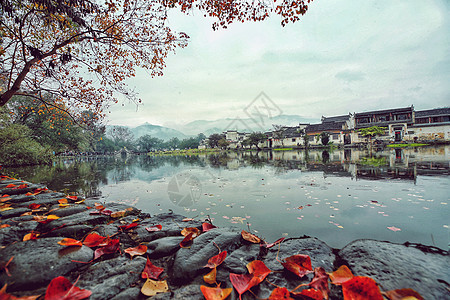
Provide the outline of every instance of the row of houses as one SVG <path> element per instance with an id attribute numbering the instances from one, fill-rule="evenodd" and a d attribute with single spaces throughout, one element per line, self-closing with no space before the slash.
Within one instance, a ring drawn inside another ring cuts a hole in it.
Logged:
<path id="1" fill-rule="evenodd" d="M 450 142 L 450 107 L 416 111 L 413 105 L 409 107 L 381 110 L 329 117 L 322 117 L 321 122 L 316 124 L 301 124 L 292 127 L 286 126 L 277 131 L 269 131 L 264 133 L 268 139 L 260 143 L 259 148 L 275 148 L 286 147 L 301 148 L 305 146 L 305 138 L 311 146 L 321 145 L 321 140 L 317 137 L 324 132 L 329 133 L 329 141 L 338 146 L 356 146 L 368 143 L 368 138 L 361 134 L 360 129 L 376 126 L 386 128 L 384 134 L 376 137 L 376 141 L 380 143 L 445 142 Z M 251 134 L 229 130 L 223 133 L 231 148 L 244 148 L 243 142 Z M 208 147 L 208 140 L 201 143 L 200 148 Z"/>

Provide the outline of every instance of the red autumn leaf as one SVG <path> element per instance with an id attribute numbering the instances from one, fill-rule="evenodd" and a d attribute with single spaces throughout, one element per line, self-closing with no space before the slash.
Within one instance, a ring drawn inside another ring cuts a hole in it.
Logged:
<path id="1" fill-rule="evenodd" d="M 46 188 L 38 188 L 34 190 L 32 195 L 36 195 L 46 191 L 48 191 L 48 189 Z"/>
<path id="2" fill-rule="evenodd" d="M 306 299 L 323 300 L 323 295 L 321 291 L 317 290 L 312 288 L 313 289 L 305 289 L 298 293 L 292 293 L 293 295 L 297 297 L 300 296 L 304 296 L 309 297 Z M 367 298 L 366 300 L 368 300 Z"/>
<path id="3" fill-rule="evenodd" d="M 307 274 L 311 273 L 312 269 L 311 260 L 309 256 L 307 255 L 297 254 L 299 255 L 294 255 L 287 258 L 285 260 L 282 264 L 286 269 L 292 272 L 297 275 L 301 278 Z"/>
<path id="4" fill-rule="evenodd" d="M 193 239 L 201 234 L 201 232 L 198 228 L 194 227 L 185 227 L 187 228 L 183 228 L 182 232 L 181 230 L 181 235 L 186 236 L 192 233 L 192 239 Z"/>
<path id="5" fill-rule="evenodd" d="M 212 284 L 216 283 L 217 269 L 218 268 L 213 268 L 209 273 L 203 276 L 203 280 L 207 283 L 210 284 Z"/>
<path id="6" fill-rule="evenodd" d="M 95 250 L 94 255 L 94 260 L 106 254 L 110 254 L 114 253 L 118 250 L 120 246 L 119 243 L 119 239 L 111 239 L 107 245 L 102 247 Z"/>
<path id="7" fill-rule="evenodd" d="M 341 265 L 337 270 L 330 274 L 329 275 L 332 284 L 339 285 L 353 278 L 354 276 L 351 271 L 346 265 Z"/>
<path id="8" fill-rule="evenodd" d="M 204 266 L 210 268 L 214 268 L 220 265 L 225 259 L 227 255 L 227 251 L 226 250 L 219 253 L 219 254 L 214 256 L 209 259 L 207 264 Z"/>
<path id="9" fill-rule="evenodd" d="M 270 248 L 278 244 L 279 244 L 284 241 L 285 238 L 283 237 L 281 238 L 280 238 L 273 243 L 267 244 L 269 243 L 262 243 L 260 244 L 261 246 L 266 248 Z"/>
<path id="10" fill-rule="evenodd" d="M 267 268 L 267 266 L 262 261 L 258 260 L 255 260 L 247 264 L 247 268 L 249 272 L 249 273 L 253 275 L 253 279 L 252 279 L 250 284 L 250 288 L 257 285 L 263 281 L 267 276 L 267 275 L 271 273 L 271 270 Z"/>
<path id="11" fill-rule="evenodd" d="M 393 300 L 411 299 L 424 300 L 424 299 L 419 293 L 412 289 L 406 288 L 408 289 L 399 289 L 388 291 L 383 293 L 388 299 Z"/>
<path id="12" fill-rule="evenodd" d="M 202 224 L 202 231 L 205 232 L 206 232 L 212 229 L 216 228 L 218 228 L 210 223 L 206 222 L 205 222 L 203 223 Z"/>
<path id="13" fill-rule="evenodd" d="M 0 229 L 4 228 L 11 227 L 11 225 L 7 224 L 1 224 L 0 227 Z"/>
<path id="14" fill-rule="evenodd" d="M 133 223 L 126 225 L 119 226 L 119 229 L 123 231 L 128 230 L 135 227 L 139 225 L 138 223 L 134 222 Z"/>
<path id="15" fill-rule="evenodd" d="M 241 235 L 245 241 L 246 240 L 249 241 L 249 242 L 257 244 L 261 242 L 261 239 L 255 235 L 243 230 L 242 229 Z"/>
<path id="16" fill-rule="evenodd" d="M 39 204 L 33 203 L 29 205 L 28 204 L 28 208 L 34 210 L 38 209 L 41 205 Z"/>
<path id="17" fill-rule="evenodd" d="M 76 196 L 66 196 L 66 198 L 73 201 L 77 201 L 78 197 Z"/>
<path id="18" fill-rule="evenodd" d="M 253 278 L 253 274 L 238 274 L 230 273 L 230 280 L 234 288 L 235 288 L 239 295 L 239 299 L 243 299 L 241 297 L 242 294 L 251 288 L 250 283 Z"/>
<path id="19" fill-rule="evenodd" d="M 94 232 L 88 234 L 85 239 L 84 238 L 83 244 L 89 247 L 95 247 L 100 245 L 106 238 Z"/>
<path id="20" fill-rule="evenodd" d="M 383 297 L 381 293 L 379 288 L 376 283 L 375 280 L 369 277 L 360 276 L 356 276 L 351 279 L 343 283 L 342 282 L 342 287 L 343 295 L 345 300 L 362 300 L 366 299 L 377 300 L 383 300 Z"/>
<path id="21" fill-rule="evenodd" d="M 103 209 L 105 210 L 101 210 L 100 213 L 104 215 L 111 216 L 112 213 L 114 213 L 110 210 Z"/>
<path id="22" fill-rule="evenodd" d="M 202 285 L 200 288 L 202 293 L 204 296 L 206 300 L 223 300 L 227 298 L 231 293 L 232 292 L 232 288 L 225 288 L 223 289 L 219 287 L 215 287 L 215 288 L 204 286 Z"/>
<path id="23" fill-rule="evenodd" d="M 153 232 L 160 231 L 162 229 L 162 225 L 155 225 L 153 226 L 144 228 L 149 232 Z"/>
<path id="24" fill-rule="evenodd" d="M 8 188 L 12 188 L 16 186 L 15 184 L 9 184 L 5 187 Z"/>
<path id="25" fill-rule="evenodd" d="M 45 298 L 47 300 L 77 300 L 89 298 L 92 293 L 91 291 L 78 288 L 67 279 L 62 276 L 60 276 L 53 279 L 48 286 L 46 291 Z"/>
<path id="26" fill-rule="evenodd" d="M 21 185 L 13 187 L 13 189 L 23 189 L 29 186 L 26 184 L 21 184 Z"/>
<path id="27" fill-rule="evenodd" d="M 181 248 L 187 248 L 192 240 L 193 240 L 193 233 L 189 233 L 180 243 L 181 244 L 179 244 Z"/>
<path id="28" fill-rule="evenodd" d="M 137 255 L 144 255 L 147 251 L 147 246 L 142 244 L 135 247 L 125 249 L 124 252 L 129 254 L 131 257 L 132 258 Z"/>
<path id="29" fill-rule="evenodd" d="M 158 280 L 159 275 L 163 272 L 164 272 L 164 269 L 160 267 L 153 265 L 149 259 L 148 257 L 147 260 L 145 267 L 141 274 L 141 278 L 145 279 L 146 278 L 155 279 L 153 280 Z"/>
<path id="30" fill-rule="evenodd" d="M 314 276 L 313 280 L 309 283 L 309 287 L 310 286 L 316 290 L 318 290 L 322 293 L 323 297 L 323 298 L 327 299 L 329 298 L 328 293 L 329 295 L 328 275 L 325 270 L 321 267 L 319 267 L 314 269 Z"/>
<path id="31" fill-rule="evenodd" d="M 279 287 L 275 289 L 274 289 L 268 299 L 269 300 L 280 300 L 285 299 L 290 300 L 294 300 L 294 298 L 290 297 L 290 293 L 288 289 L 284 287 Z"/>
<path id="32" fill-rule="evenodd" d="M 58 244 L 65 246 L 77 246 L 81 247 L 82 246 L 82 242 L 75 239 L 69 238 L 64 238 L 64 239 L 58 242 Z"/>
<path id="33" fill-rule="evenodd" d="M 6 197 L 10 197 L 10 195 L 6 194 L 4 194 L 0 197 L 2 198 Z"/>
<path id="34" fill-rule="evenodd" d="M 58 202 L 60 204 L 67 204 L 68 202 L 69 201 L 65 198 L 61 198 L 63 199 L 59 199 Z"/>

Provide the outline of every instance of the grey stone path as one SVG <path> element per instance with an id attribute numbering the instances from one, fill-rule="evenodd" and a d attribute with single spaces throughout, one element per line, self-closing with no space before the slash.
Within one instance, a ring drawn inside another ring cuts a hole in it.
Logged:
<path id="1" fill-rule="evenodd" d="M 448 252 L 433 247 L 418 245 L 403 245 L 371 240 L 356 240 L 340 250 L 331 248 L 324 242 L 312 237 L 291 238 L 284 240 L 281 244 L 268 249 L 252 244 L 241 237 L 240 231 L 232 228 L 218 228 L 203 233 L 194 239 L 190 248 L 179 248 L 183 237 L 180 233 L 183 227 L 201 227 L 201 221 L 183 222 L 183 216 L 172 214 L 151 215 L 125 205 L 112 203 L 103 204 L 106 210 L 114 212 L 129 209 L 126 216 L 116 218 L 103 214 L 91 214 L 98 199 L 87 199 L 82 203 L 76 204 L 74 199 L 69 201 L 69 206 L 62 208 L 57 201 L 67 195 L 49 190 L 30 196 L 42 186 L 3 177 L 0 183 L 0 207 L 4 208 L 11 204 L 12 209 L 1 210 L 0 233 L 0 265 L 4 265 L 14 255 L 8 267 L 10 277 L 2 267 L 0 271 L 0 285 L 8 284 L 7 292 L 16 296 L 44 294 L 47 286 L 52 279 L 58 276 L 64 276 L 74 282 L 78 279 L 77 286 L 92 291 L 91 299 L 147 299 L 140 291 L 145 280 L 140 277 L 146 263 L 146 256 L 136 256 L 132 259 L 122 250 L 142 244 L 148 245 L 147 255 L 154 265 L 164 268 L 163 278 L 167 279 L 170 292 L 155 295 L 152 299 L 204 299 L 199 288 L 204 284 L 203 277 L 210 270 L 204 267 L 210 257 L 218 254 L 218 247 L 228 252 L 226 259 L 217 269 L 217 279 L 223 288 L 232 286 L 229 279 L 229 273 L 246 273 L 246 264 L 256 259 L 263 261 L 273 272 L 268 275 L 267 280 L 251 289 L 258 298 L 267 298 L 276 285 L 292 289 L 302 283 L 310 283 L 313 273 L 301 279 L 285 270 L 278 260 L 297 254 L 308 254 L 311 258 L 313 267 L 322 267 L 329 273 L 345 263 L 355 275 L 373 277 L 383 290 L 413 288 L 426 299 L 449 299 L 450 266 Z M 93 259 L 95 249 L 83 246 L 67 252 L 67 247 L 57 244 L 63 237 L 81 240 L 91 232 L 120 239 L 120 251 L 103 256 L 90 263 L 82 263 Z M 51 214 L 61 217 L 46 224 L 38 223 L 33 215 Z M 330 299 L 342 299 L 341 287 L 331 285 Z M 118 226 L 128 224 L 139 218 L 138 226 L 128 230 L 119 230 Z M 39 239 L 23 241 L 23 237 L 31 232 L 40 233 Z M 150 232 L 144 228 L 160 224 L 163 230 Z M 40 212 L 33 212 L 29 206 L 34 203 L 40 204 Z M 251 293 L 245 292 L 242 299 L 255 299 Z M 229 299 L 238 299 L 238 294 L 234 290 Z M 16 188 L 25 184 L 24 188 Z"/>

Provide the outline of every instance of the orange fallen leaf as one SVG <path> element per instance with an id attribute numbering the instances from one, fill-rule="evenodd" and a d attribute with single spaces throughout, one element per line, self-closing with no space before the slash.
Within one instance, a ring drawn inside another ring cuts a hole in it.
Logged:
<path id="1" fill-rule="evenodd" d="M 65 246 L 77 246 L 81 247 L 82 246 L 82 242 L 75 239 L 69 238 L 64 238 L 64 239 L 58 242 L 58 244 Z"/>
<path id="2" fill-rule="evenodd" d="M 354 276 L 351 271 L 346 265 L 343 265 L 333 272 L 329 274 L 330 279 L 332 284 L 339 285 L 353 278 Z"/>
<path id="3" fill-rule="evenodd" d="M 314 269 L 314 277 L 310 283 L 309 284 L 312 288 L 321 292 L 323 297 L 324 298 L 328 300 L 329 296 L 329 287 L 328 280 L 329 276 L 326 272 L 324 268 L 320 267 L 318 267 Z M 321 300 L 322 298 L 318 299 Z"/>
<path id="4" fill-rule="evenodd" d="M 4 228 L 11 227 L 11 225 L 7 224 L 1 224 L 0 227 L 0 229 Z"/>
<path id="5" fill-rule="evenodd" d="M 186 237 L 188 234 L 192 233 L 192 239 L 193 239 L 201 234 L 201 232 L 198 228 L 194 227 L 185 227 L 187 228 L 183 228 L 183 230 L 181 232 L 182 235 Z"/>
<path id="6" fill-rule="evenodd" d="M 360 300 L 364 299 L 379 300 L 383 300 L 383 297 L 381 293 L 379 288 L 376 283 L 375 280 L 369 277 L 361 276 L 356 276 L 351 279 L 343 283 L 342 282 L 342 287 L 343 295 L 345 300 Z"/>
<path id="7" fill-rule="evenodd" d="M 141 293 L 145 295 L 146 296 L 153 296 L 159 293 L 164 293 L 168 291 L 169 290 L 168 285 L 166 280 L 162 281 L 155 281 L 151 279 L 147 278 L 146 282 L 144 284 L 141 289 Z"/>
<path id="8" fill-rule="evenodd" d="M 297 254 L 289 257 L 284 260 L 286 261 L 281 264 L 288 270 L 299 276 L 301 278 L 307 274 L 311 273 L 312 269 L 311 260 L 309 256 L 301 254 Z"/>
<path id="9" fill-rule="evenodd" d="M 185 222 L 194 221 L 194 219 L 192 218 L 185 218 L 181 220 L 183 221 L 181 222 Z"/>
<path id="10" fill-rule="evenodd" d="M 2 261 L 0 263 L 0 268 L 5 270 L 5 272 L 7 275 L 7 276 L 11 277 L 11 275 L 8 269 L 8 267 L 11 262 L 14 258 L 14 256 L 11 256 L 9 260 L 5 263 Z M 1 296 L 0 299 L 2 299 Z"/>
<path id="11" fill-rule="evenodd" d="M 0 201 L 1 202 L 6 202 L 12 199 L 13 198 L 7 197 L 3 197 L 5 198 L 1 198 Z"/>
<path id="12" fill-rule="evenodd" d="M 67 204 L 68 202 L 69 201 L 65 198 L 61 198 L 63 199 L 59 199 L 58 202 L 58 203 L 63 204 Z"/>
<path id="13" fill-rule="evenodd" d="M 23 241 L 25 241 L 37 239 L 40 234 L 38 233 L 32 233 L 34 232 L 26 234 L 23 238 Z"/>
<path id="14" fill-rule="evenodd" d="M 409 289 L 399 289 L 388 291 L 383 293 L 388 299 L 393 300 L 424 300 L 424 299 L 419 293 L 412 289 L 407 288 Z"/>
<path id="15" fill-rule="evenodd" d="M 223 300 L 227 298 L 231 293 L 232 292 L 232 288 L 225 288 L 223 289 L 219 287 L 215 287 L 215 288 L 205 286 L 201 285 L 203 286 L 200 286 L 201 291 L 204 296 L 206 300 Z"/>
<path id="16" fill-rule="evenodd" d="M 83 244 L 88 247 L 95 247 L 100 245 L 106 238 L 94 232 L 88 234 L 85 239 L 84 238 Z"/>
<path id="17" fill-rule="evenodd" d="M 247 268 L 250 274 L 238 274 L 230 273 L 230 280 L 232 284 L 238 293 L 239 295 L 239 299 L 241 299 L 243 293 L 262 282 L 265 278 L 271 271 L 271 270 L 267 268 L 263 262 L 258 260 L 255 260 L 247 264 Z"/>
<path id="18" fill-rule="evenodd" d="M 78 199 L 78 197 L 76 196 L 66 196 L 66 198 L 73 201 L 77 201 Z"/>
<path id="19" fill-rule="evenodd" d="M 284 299 L 289 300 L 294 300 L 294 298 L 290 297 L 290 293 L 288 289 L 284 287 L 278 287 L 273 290 L 268 299 L 269 300 L 280 300 Z"/>
<path id="20" fill-rule="evenodd" d="M 318 300 L 323 300 L 323 295 L 321 291 L 312 288 L 310 289 L 305 289 L 298 293 L 291 293 L 296 297 L 302 296 L 306 296 L 308 300 L 309 299 Z M 364 299 L 359 299 L 362 300 Z M 305 297 L 301 297 L 303 298 Z M 326 299 L 328 299 L 327 297 Z"/>
<path id="21" fill-rule="evenodd" d="M 47 218 L 47 220 L 55 220 L 61 218 L 55 215 L 48 215 Z"/>
<path id="22" fill-rule="evenodd" d="M 217 268 L 213 268 L 209 273 L 203 276 L 204 281 L 209 284 L 213 284 L 216 283 Z"/>
<path id="23" fill-rule="evenodd" d="M 227 251 L 226 250 L 219 253 L 219 254 L 214 256 L 209 259 L 207 264 L 204 266 L 210 268 L 215 268 L 221 264 L 225 259 L 227 255 Z"/>
<path id="24" fill-rule="evenodd" d="M 132 258 L 137 255 L 144 255 L 147 251 L 147 246 L 141 244 L 135 247 L 125 249 L 124 252 L 129 254 L 131 257 Z"/>
<path id="25" fill-rule="evenodd" d="M 248 232 L 244 230 L 242 230 L 241 235 L 245 241 L 246 240 L 249 241 L 249 242 L 257 244 L 261 242 L 261 239 L 255 235 Z"/>
<path id="26" fill-rule="evenodd" d="M 112 212 L 110 216 L 114 218 L 117 218 L 125 216 L 126 212 L 125 210 L 120 210 L 122 211 Z"/>
<path id="27" fill-rule="evenodd" d="M 5 187 L 8 188 L 12 188 L 16 186 L 15 184 L 9 184 Z"/>

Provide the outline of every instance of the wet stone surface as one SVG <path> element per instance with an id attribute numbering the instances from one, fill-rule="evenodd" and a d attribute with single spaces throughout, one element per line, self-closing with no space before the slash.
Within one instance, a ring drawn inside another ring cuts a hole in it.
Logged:
<path id="1" fill-rule="evenodd" d="M 152 299 L 203 299 L 200 285 L 207 285 L 202 278 L 211 270 L 205 267 L 209 259 L 222 251 L 227 250 L 227 257 L 217 268 L 217 282 L 224 288 L 232 287 L 230 273 L 247 274 L 246 264 L 259 259 L 272 271 L 262 283 L 243 294 L 242 299 L 268 298 L 275 286 L 285 287 L 291 290 L 302 284 L 308 284 L 315 275 L 309 274 L 301 278 L 284 269 L 280 262 L 293 255 L 305 254 L 310 256 L 313 268 L 321 267 L 330 273 L 344 263 L 358 276 L 371 276 L 384 291 L 403 288 L 413 288 L 426 299 L 443 299 L 448 298 L 450 277 L 448 252 L 431 247 L 418 245 L 403 245 L 371 240 L 356 240 L 340 250 L 330 248 L 326 243 L 316 238 L 308 237 L 290 238 L 268 249 L 244 240 L 240 231 L 232 228 L 217 228 L 202 233 L 186 248 L 179 246 L 182 240 L 181 229 L 185 227 L 202 228 L 202 221 L 183 221 L 184 217 L 171 213 L 155 215 L 122 204 L 110 203 L 95 203 L 100 200 L 90 199 L 77 203 L 81 198 L 68 201 L 68 205 L 60 206 L 58 201 L 67 195 L 46 190 L 36 192 L 46 187 L 3 177 L 0 183 L 0 203 L 5 210 L 1 211 L 0 232 L 0 285 L 8 284 L 7 292 L 16 296 L 44 294 L 49 282 L 56 277 L 64 276 L 81 288 L 92 291 L 91 299 L 148 299 L 140 292 L 145 280 L 141 276 L 148 257 L 154 265 L 165 269 L 159 278 L 168 282 L 169 292 L 156 294 Z M 68 247 L 58 244 L 63 238 L 73 238 L 81 241 L 92 231 L 120 241 L 119 248 L 94 260 L 97 247 L 77 246 Z M 124 250 L 141 244 L 146 245 L 148 249 L 145 255 L 132 258 Z M 342 299 L 341 288 L 330 284 L 330 299 Z M 29 233 L 39 234 L 36 239 L 23 240 Z M 21 189 L 5 188 L 10 184 L 27 186 Z M 238 293 L 234 290 L 228 299 L 238 299 Z M 150 228 L 161 224 L 161 230 L 154 231 Z M 127 212 L 117 217 L 110 215 L 121 211 Z M 55 220 L 45 221 L 48 215 L 56 216 Z M 120 227 L 134 223 L 139 225 L 129 228 Z M 34 203 L 41 206 L 36 209 L 29 206 Z"/>

